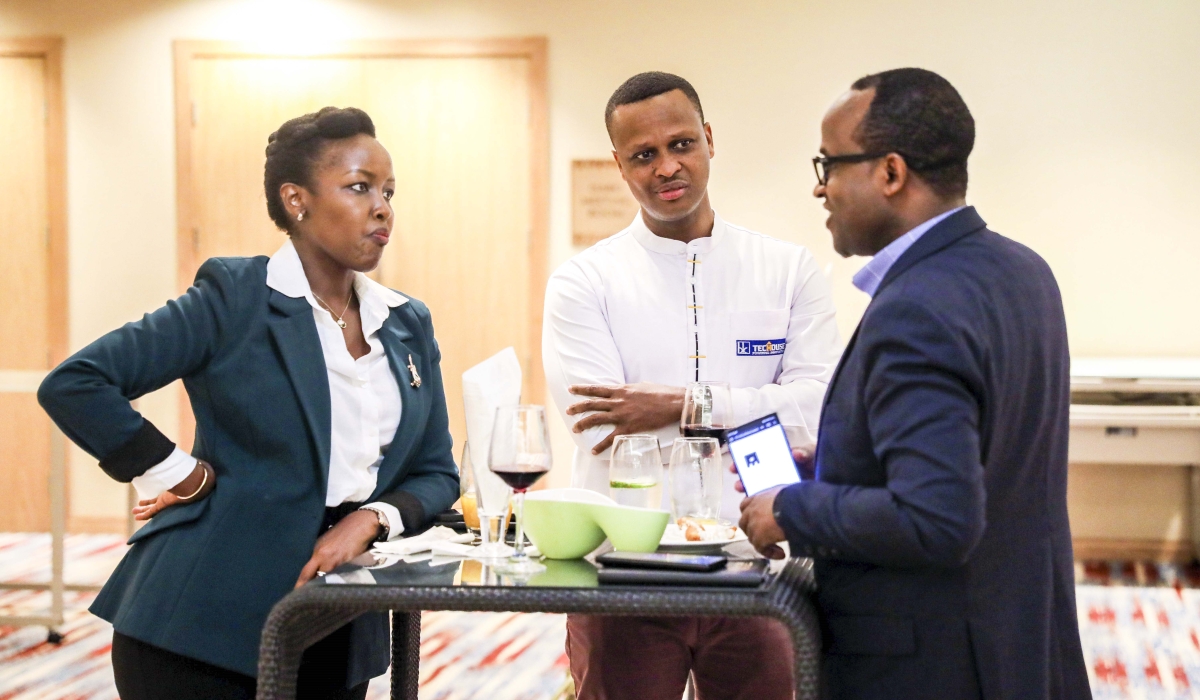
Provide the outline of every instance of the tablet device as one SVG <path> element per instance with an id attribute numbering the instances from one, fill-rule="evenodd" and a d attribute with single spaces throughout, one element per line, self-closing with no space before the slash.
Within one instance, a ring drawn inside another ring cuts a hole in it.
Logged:
<path id="1" fill-rule="evenodd" d="M 598 571 L 597 578 L 600 585 L 638 586 L 647 585 L 697 587 L 760 587 L 767 579 L 769 562 L 765 559 L 758 558 L 750 560 L 732 560 L 724 567 L 710 572 L 616 567 L 605 566 Z"/>
<path id="2" fill-rule="evenodd" d="M 776 414 L 772 414 L 727 431 L 727 442 L 729 450 L 745 491 L 748 496 L 779 486 L 798 483 L 801 479 L 796 467 L 784 429 Z"/>
<path id="3" fill-rule="evenodd" d="M 640 568 L 708 572 L 726 566 L 727 558 L 721 555 L 696 555 L 672 553 L 612 552 L 599 555 L 595 560 L 602 565 L 623 568 Z"/>

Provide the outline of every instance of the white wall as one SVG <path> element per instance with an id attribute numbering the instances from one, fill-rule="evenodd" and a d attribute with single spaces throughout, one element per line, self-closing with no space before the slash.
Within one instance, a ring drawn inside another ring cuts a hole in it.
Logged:
<path id="1" fill-rule="evenodd" d="M 117 1 L 7 0 L 0 7 L 0 36 L 58 35 L 65 37 L 71 273 L 71 343 L 75 348 L 174 295 L 174 157 L 171 45 L 173 39 L 242 39 L 282 46 L 316 46 L 324 39 L 546 35 L 550 41 L 552 267 L 570 256 L 569 165 L 572 158 L 605 157 L 609 149 L 600 114 L 611 90 L 634 72 L 651 69 L 679 72 L 697 85 L 714 130 L 717 152 L 711 186 L 715 205 L 728 220 L 807 245 L 831 271 L 843 334 L 848 336 L 867 301 L 848 282 L 862 260 L 840 260 L 831 248 L 819 204 L 810 197 L 820 117 L 830 101 L 863 73 L 913 64 L 941 72 L 959 88 L 976 117 L 978 133 L 969 199 L 995 229 L 1028 244 L 1048 258 L 1063 288 L 1074 355 L 1200 355 L 1200 299 L 1193 282 L 1200 249 L 1191 188 L 1200 179 L 1199 54 L 1195 46 L 1200 7 L 1196 2 L 1013 1 L 1001 3 L 845 1 L 647 3 L 639 0 L 457 0 L 414 2 L 375 0 Z M 117 514 L 124 493 L 81 459 L 72 475 L 76 514 Z M 142 407 L 167 430 L 175 423 L 173 397 L 147 397 Z"/>

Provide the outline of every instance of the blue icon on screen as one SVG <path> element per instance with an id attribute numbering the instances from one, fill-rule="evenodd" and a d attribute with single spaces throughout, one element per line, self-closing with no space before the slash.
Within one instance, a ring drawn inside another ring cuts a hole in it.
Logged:
<path id="1" fill-rule="evenodd" d="M 746 466 L 750 467 L 758 465 L 760 460 L 755 452 L 747 453 L 746 460 Z"/>

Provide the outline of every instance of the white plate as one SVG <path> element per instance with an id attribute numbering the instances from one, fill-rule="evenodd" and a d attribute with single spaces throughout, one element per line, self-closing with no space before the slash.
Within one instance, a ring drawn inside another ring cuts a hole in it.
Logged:
<path id="1" fill-rule="evenodd" d="M 682 541 L 669 536 L 673 531 L 678 532 L 678 527 L 670 523 L 660 543 L 659 550 L 664 551 L 685 553 L 690 552 L 715 552 L 729 545 L 748 541 L 745 533 L 739 528 L 732 539 L 705 541 Z"/>

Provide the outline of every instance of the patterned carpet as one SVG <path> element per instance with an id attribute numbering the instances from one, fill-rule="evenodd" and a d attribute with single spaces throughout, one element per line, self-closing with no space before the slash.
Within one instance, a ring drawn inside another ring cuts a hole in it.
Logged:
<path id="1" fill-rule="evenodd" d="M 1200 698 L 1200 568 L 1123 562 L 1090 562 L 1076 565 L 1079 623 L 1094 696 L 1099 700 L 1122 699 Z M 564 618 L 553 614 L 425 613 L 422 618 L 421 700 L 453 700 L 479 698 L 494 700 L 549 700 L 562 688 L 566 675 Z M 95 593 L 67 593 L 65 624 L 59 629 L 66 637 L 61 647 L 45 643 L 45 627 L 0 627 L 0 700 L 107 700 L 116 698 L 109 659 L 112 627 L 85 612 Z M 125 550 L 120 538 L 107 535 L 72 535 L 66 540 L 67 581 L 83 583 L 101 583 Z M 0 533 L 0 581 L 37 581 L 48 577 L 48 536 Z M 0 614 L 27 614 L 48 608 L 48 594 L 29 591 L 0 592 Z M 374 680 L 369 698 L 388 698 L 388 678 Z"/>
<path id="2" fill-rule="evenodd" d="M 1081 635 L 1094 697 L 1098 700 L 1121 699 L 1200 698 L 1200 589 L 1200 569 L 1163 564 L 1120 562 L 1089 562 L 1077 565 L 1077 603 Z"/>

